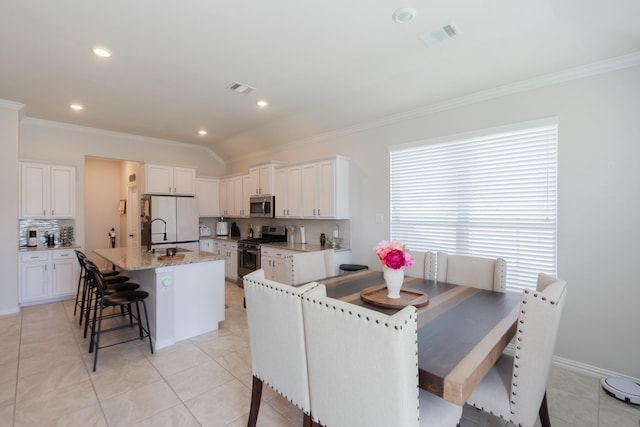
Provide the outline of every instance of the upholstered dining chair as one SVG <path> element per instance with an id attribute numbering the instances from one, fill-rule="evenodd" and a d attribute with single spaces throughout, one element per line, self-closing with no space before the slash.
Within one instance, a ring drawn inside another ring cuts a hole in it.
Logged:
<path id="1" fill-rule="evenodd" d="M 265 279 L 264 270 L 259 269 L 243 277 L 245 295 L 253 378 L 250 411 L 248 427 L 256 425 L 260 406 L 263 383 L 267 383 L 277 392 L 302 410 L 304 414 L 303 426 L 311 426 L 309 392 L 307 370 L 307 359 L 304 336 L 301 300 L 301 295 L 318 284 L 312 283 L 297 287 L 287 285 Z"/>
<path id="2" fill-rule="evenodd" d="M 436 278 L 435 253 L 428 251 L 424 252 L 420 251 L 407 250 L 414 260 L 414 264 L 411 266 L 403 268 L 406 276 L 422 278 L 429 280 L 435 280 Z"/>
<path id="3" fill-rule="evenodd" d="M 335 267 L 334 252 L 331 248 L 326 250 L 310 252 L 301 252 L 291 255 L 285 256 L 285 266 L 289 279 L 289 284 L 296 286 L 329 277 L 335 276 Z"/>
<path id="4" fill-rule="evenodd" d="M 437 252 L 437 258 L 436 275 L 438 281 L 496 291 L 497 292 L 505 292 L 506 288 L 507 262 L 502 258 L 496 258 L 496 259 L 464 255 L 454 255 L 443 252 Z"/>
<path id="5" fill-rule="evenodd" d="M 302 303 L 307 350 L 312 417 L 314 424 L 329 427 L 356 427 L 423 426 L 444 427 L 457 425 L 461 419 L 462 407 L 446 401 L 435 395 L 418 388 L 417 321 L 417 309 L 409 305 L 391 316 L 339 300 L 327 298 L 324 285 L 319 285 L 303 295 Z"/>
<path id="6" fill-rule="evenodd" d="M 539 416 L 542 427 L 551 427 L 546 398 L 546 387 L 554 348 L 561 316 L 566 298 L 566 282 L 545 274 L 540 273 L 538 279 L 536 291 L 526 289 L 523 293 L 515 341 L 516 348 L 513 356 L 503 354 L 470 396 L 467 403 L 479 409 L 491 413 L 519 426 L 534 426 Z"/>

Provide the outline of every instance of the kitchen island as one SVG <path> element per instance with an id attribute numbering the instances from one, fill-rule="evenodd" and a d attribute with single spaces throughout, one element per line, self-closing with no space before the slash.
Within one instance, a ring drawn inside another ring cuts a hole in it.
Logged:
<path id="1" fill-rule="evenodd" d="M 151 334 L 155 349 L 166 347 L 185 339 L 218 329 L 218 324 L 225 319 L 225 274 L 224 256 L 196 250 L 180 252 L 174 257 L 165 257 L 158 253 L 148 253 L 144 246 L 129 246 L 121 248 L 95 249 L 94 253 L 117 267 L 134 282 L 139 284 L 141 290 L 147 291 L 150 295 L 147 302 Z"/>

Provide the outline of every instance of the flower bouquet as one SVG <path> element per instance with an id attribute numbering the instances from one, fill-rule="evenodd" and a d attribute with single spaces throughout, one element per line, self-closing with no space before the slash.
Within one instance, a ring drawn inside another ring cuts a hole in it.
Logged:
<path id="1" fill-rule="evenodd" d="M 400 298 L 400 291 L 404 278 L 404 272 L 401 267 L 407 267 L 413 265 L 414 261 L 411 255 L 404 250 L 404 244 L 396 241 L 390 242 L 383 240 L 374 248 L 375 252 L 384 268 L 384 279 L 387 286 L 388 293 L 387 298 L 396 299 Z"/>

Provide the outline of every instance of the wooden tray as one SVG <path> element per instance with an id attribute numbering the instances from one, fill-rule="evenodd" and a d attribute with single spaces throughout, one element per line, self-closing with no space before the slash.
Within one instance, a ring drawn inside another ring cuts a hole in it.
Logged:
<path id="1" fill-rule="evenodd" d="M 179 260 L 184 259 L 185 255 L 186 254 L 177 254 L 173 256 L 161 255 L 163 256 L 158 256 L 158 260 L 160 261 L 164 261 Z"/>
<path id="2" fill-rule="evenodd" d="M 396 299 L 387 298 L 388 291 L 386 285 L 378 285 L 361 290 L 360 296 L 362 300 L 371 304 L 387 308 L 402 308 L 409 305 L 420 307 L 428 304 L 429 300 L 428 296 L 421 291 L 409 288 L 401 288 L 400 293 L 400 298 Z"/>

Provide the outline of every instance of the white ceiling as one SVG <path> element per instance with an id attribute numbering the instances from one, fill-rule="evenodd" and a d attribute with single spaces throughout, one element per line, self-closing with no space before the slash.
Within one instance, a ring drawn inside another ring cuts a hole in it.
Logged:
<path id="1" fill-rule="evenodd" d="M 281 0 L 191 0 L 182 2 L 165 0 L 0 0 L 0 98 L 26 104 L 26 116 L 208 146 L 225 160 L 236 159 L 244 152 L 296 141 L 502 85 L 640 50 L 640 1 L 636 0 L 406 0 L 327 0 L 321 1 Z M 457 37 L 427 48 L 418 35 L 451 23 L 458 29 Z M 390 17 L 400 7 L 414 7 L 418 13 L 411 23 L 395 24 Z M 257 88 L 244 96 L 226 89 L 235 80 Z M 114 52 L 110 59 L 97 58 L 90 49 L 99 44 Z M 75 113 L 68 108 L 71 102 L 83 103 L 85 110 Z M 269 100 L 267 109 L 256 108 L 258 98 Z M 210 133 L 202 138 L 196 132 L 203 127 Z"/>

